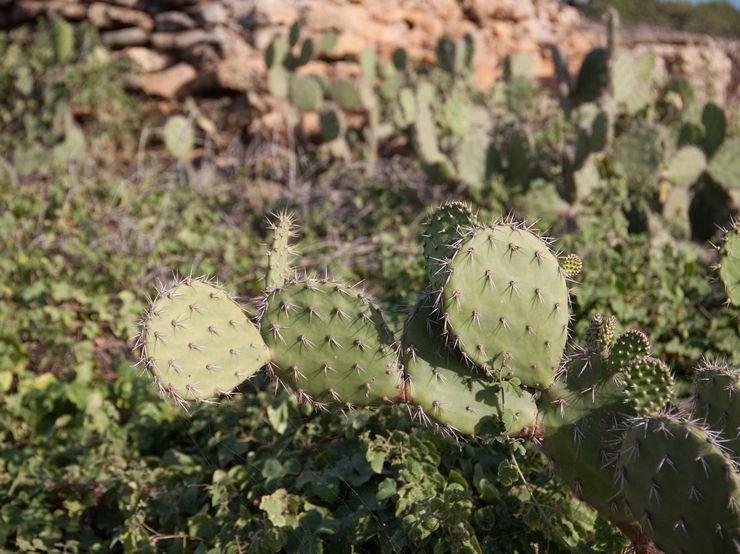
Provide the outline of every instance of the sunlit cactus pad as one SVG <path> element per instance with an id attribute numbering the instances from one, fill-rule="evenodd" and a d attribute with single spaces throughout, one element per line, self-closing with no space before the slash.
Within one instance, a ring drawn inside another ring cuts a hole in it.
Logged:
<path id="1" fill-rule="evenodd" d="M 618 474 L 626 499 L 635 518 L 660 549 L 667 553 L 703 554 L 736 552 L 740 535 L 740 515 L 737 508 L 740 497 L 740 478 L 729 454 L 720 444 L 715 433 L 690 422 L 680 420 L 673 416 L 659 416 L 631 420 L 620 450 Z"/>
<path id="2" fill-rule="evenodd" d="M 269 361 L 269 352 L 257 329 L 249 320 L 241 308 L 220 286 L 205 279 L 187 277 L 162 289 L 151 304 L 144 319 L 140 342 L 144 362 L 153 375 L 162 393 L 181 404 L 191 400 L 203 401 L 228 393 L 256 372 Z"/>
<path id="3" fill-rule="evenodd" d="M 503 423 L 508 434 L 517 434 L 536 425 L 537 408 L 532 395 L 524 390 L 521 394 L 511 391 L 503 391 L 480 370 L 472 369 L 454 352 L 445 347 L 441 324 L 432 312 L 432 299 L 423 297 L 405 322 L 403 339 L 404 365 L 407 377 L 407 401 L 420 407 L 420 418 L 429 417 L 454 431 L 470 435 L 485 436 L 487 429 L 498 434 L 498 424 Z"/>
<path id="4" fill-rule="evenodd" d="M 433 283 L 440 282 L 444 277 L 444 262 L 455 253 L 453 244 L 464 233 L 477 224 L 477 219 L 468 205 L 461 202 L 453 201 L 437 207 L 425 223 L 423 235 L 424 239 L 424 255 L 429 276 Z"/>
<path id="5" fill-rule="evenodd" d="M 449 341 L 472 362 L 485 368 L 503 368 L 505 374 L 518 377 L 525 385 L 543 389 L 551 384 L 559 366 L 568 335 L 569 311 L 569 294 L 565 277 L 554 254 L 543 240 L 521 224 L 495 224 L 473 229 L 457 242 L 455 253 L 447 265 L 441 312 L 450 335 Z"/>
<path id="6" fill-rule="evenodd" d="M 353 405 L 373 405 L 401 400 L 401 373 L 393 339 L 380 313 L 360 290 L 340 283 L 310 278 L 292 282 L 272 291 L 266 296 L 261 326 L 261 334 L 273 353 L 272 368 L 277 378 L 291 387 L 302 400 L 318 403 L 333 403 Z"/>

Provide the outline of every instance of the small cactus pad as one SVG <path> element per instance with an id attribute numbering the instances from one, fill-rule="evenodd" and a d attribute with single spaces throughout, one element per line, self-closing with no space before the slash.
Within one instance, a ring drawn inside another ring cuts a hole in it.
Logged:
<path id="1" fill-rule="evenodd" d="M 569 311 L 568 289 L 556 257 L 545 242 L 523 225 L 495 224 L 473 229 L 455 244 L 456 252 L 445 268 L 447 279 L 444 286 L 441 310 L 446 332 L 450 331 L 449 341 L 474 363 L 485 368 L 504 369 L 504 374 L 518 377 L 524 385 L 546 389 L 553 381 L 563 353 L 568 333 Z"/>
<path id="2" fill-rule="evenodd" d="M 728 303 L 740 308 L 740 220 L 733 223 L 731 230 L 726 231 L 724 241 L 720 248 L 719 263 L 719 274 L 728 299 Z"/>
<path id="3" fill-rule="evenodd" d="M 621 376 L 624 381 L 624 389 L 627 400 L 634 408 L 637 413 L 644 416 L 657 414 L 673 397 L 673 380 L 670 370 L 662 361 L 652 357 L 646 356 L 632 361 L 622 372 Z"/>
<path id="4" fill-rule="evenodd" d="M 425 296 L 419 302 L 406 321 L 403 338 L 404 365 L 407 379 L 406 396 L 407 401 L 418 405 L 424 414 L 457 432 L 469 435 L 485 436 L 487 427 L 497 433 L 497 423 L 504 420 L 507 434 L 514 435 L 535 427 L 537 410 L 532 395 L 525 391 L 519 395 L 513 392 L 503 394 L 500 387 L 490 382 L 482 372 L 471 370 L 458 355 L 445 347 L 441 323 L 432 315 L 432 300 Z M 504 408 L 511 411 L 507 418 L 502 418 Z"/>
<path id="5" fill-rule="evenodd" d="M 582 269 L 583 265 L 581 258 L 575 254 L 568 254 L 561 262 L 561 267 L 563 272 L 566 277 L 572 279 L 579 275 Z"/>
<path id="6" fill-rule="evenodd" d="M 292 271 L 290 265 L 290 259 L 292 252 L 292 248 L 289 240 L 295 236 L 295 229 L 293 215 L 286 213 L 277 214 L 270 222 L 269 227 L 273 233 L 272 243 L 268 251 L 268 267 L 266 275 L 266 286 L 268 290 L 282 286 L 287 279 L 291 277 Z"/>
<path id="7" fill-rule="evenodd" d="M 444 274 L 443 269 L 447 260 L 454 254 L 455 250 L 451 245 L 463 234 L 477 224 L 477 220 L 469 205 L 455 200 L 444 204 L 435 209 L 424 224 L 423 234 L 424 244 L 424 255 L 429 276 L 432 282 L 440 282 Z"/>
<path id="8" fill-rule="evenodd" d="M 618 447 L 614 442 L 620 436 L 613 428 L 633 414 L 629 405 L 625 404 L 622 383 L 611 376 L 601 352 L 586 350 L 577 352 L 570 356 L 566 366 L 566 371 L 561 374 L 551 388 L 544 392 L 540 402 L 543 433 L 542 449 L 550 460 L 555 471 L 565 483 L 571 487 L 577 496 L 593 506 L 606 517 L 618 522 L 631 522 L 614 476 L 614 461 Z"/>
<path id="9" fill-rule="evenodd" d="M 380 313 L 359 290 L 344 284 L 310 278 L 299 281 L 292 281 L 268 293 L 261 322 L 261 334 L 273 353 L 273 369 L 278 379 L 292 387 L 301 399 L 321 403 L 340 403 L 348 405 L 374 405 L 401 400 L 400 395 L 401 372 L 392 337 Z"/>
<path id="10" fill-rule="evenodd" d="M 695 378 L 694 407 L 693 416 L 708 425 L 713 429 L 720 432 L 727 445 L 737 457 L 740 450 L 740 371 L 725 364 L 717 363 L 704 364 L 697 370 Z"/>
<path id="11" fill-rule="evenodd" d="M 635 518 L 639 521 L 644 532 L 666 553 L 702 554 L 735 552 L 740 538 L 740 516 L 737 509 L 740 498 L 740 477 L 731 459 L 712 433 L 692 423 L 680 420 L 672 416 L 663 415 L 631 420 L 620 450 L 617 472 L 625 497 Z"/>
<path id="12" fill-rule="evenodd" d="M 630 330 L 618 337 L 610 350 L 608 360 L 608 367 L 614 373 L 622 371 L 633 361 L 649 355 L 650 351 L 650 345 L 648 337 L 642 332 L 638 330 Z"/>
<path id="13" fill-rule="evenodd" d="M 150 306 L 144 321 L 140 340 L 143 360 L 153 375 L 163 395 L 168 396 L 185 407 L 189 400 L 203 401 L 229 392 L 269 362 L 270 354 L 256 327 L 249 321 L 242 310 L 220 286 L 205 279 L 187 277 L 161 290 Z"/>
<path id="14" fill-rule="evenodd" d="M 606 355 L 613 343 L 616 329 L 617 321 L 616 317 L 612 315 L 604 322 L 601 313 L 596 313 L 592 318 L 587 331 L 586 342 L 588 349 Z"/>

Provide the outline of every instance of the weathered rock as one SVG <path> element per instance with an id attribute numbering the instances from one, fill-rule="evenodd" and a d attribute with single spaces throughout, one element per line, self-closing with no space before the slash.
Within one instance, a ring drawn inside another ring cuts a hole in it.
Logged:
<path id="1" fill-rule="evenodd" d="M 167 11 L 156 14 L 155 17 L 156 30 L 159 32 L 167 33 L 180 31 L 195 28 L 197 25 L 194 19 L 184 12 L 174 11 Z"/>
<path id="2" fill-rule="evenodd" d="M 154 29 L 154 21 L 152 17 L 146 13 L 135 9 L 117 6 L 101 2 L 95 2 L 89 6 L 87 14 L 88 19 L 97 27 L 105 29 L 121 25 L 137 27 L 145 31 L 150 31 Z"/>
<path id="3" fill-rule="evenodd" d="M 216 73 L 218 82 L 222 87 L 226 89 L 244 92 L 255 89 L 260 86 L 263 80 L 266 69 L 264 59 L 260 57 L 249 56 L 251 57 L 238 57 L 228 58 L 220 62 L 217 67 Z"/>
<path id="4" fill-rule="evenodd" d="M 130 27 L 122 29 L 103 32 L 100 37 L 104 43 L 110 47 L 114 48 L 130 46 L 139 46 L 147 44 L 149 37 L 149 33 L 138 27 Z"/>
<path id="5" fill-rule="evenodd" d="M 137 84 L 145 93 L 166 98 L 173 98 L 188 85 L 196 80 L 198 73 L 194 67 L 186 63 L 181 63 L 160 72 L 146 74 L 138 76 L 136 80 Z"/>
<path id="6" fill-rule="evenodd" d="M 171 57 L 146 47 L 137 46 L 129 47 L 124 50 L 124 55 L 130 59 L 145 72 L 149 73 L 161 71 L 171 63 Z"/>

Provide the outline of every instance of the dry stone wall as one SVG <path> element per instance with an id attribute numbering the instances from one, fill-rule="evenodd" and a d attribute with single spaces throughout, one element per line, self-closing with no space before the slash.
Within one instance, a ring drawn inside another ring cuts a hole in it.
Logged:
<path id="1" fill-rule="evenodd" d="M 459 36 L 470 32 L 476 43 L 475 77 L 478 85 L 485 89 L 502 73 L 504 59 L 509 52 L 530 52 L 534 76 L 547 82 L 553 75 L 549 46 L 556 45 L 566 57 L 574 72 L 588 49 L 605 41 L 602 27 L 582 21 L 577 10 L 553 0 L 161 0 L 0 0 L 0 27 L 11 27 L 33 21 L 37 16 L 55 14 L 73 21 L 88 20 L 100 30 L 103 40 L 114 50 L 132 59 L 143 71 L 137 83 L 148 94 L 166 97 L 216 89 L 257 93 L 263 89 L 265 66 L 262 53 L 273 36 L 300 18 L 305 22 L 304 33 L 314 37 L 330 31 L 340 33 L 335 46 L 322 61 L 312 63 L 306 70 L 341 76 L 351 75 L 356 68 L 341 61 L 357 54 L 366 44 L 374 44 L 382 56 L 388 57 L 396 47 L 404 47 L 414 60 L 432 61 L 437 39 L 445 34 Z M 719 102 L 738 91 L 738 43 L 691 35 L 665 41 L 656 32 L 625 34 L 631 44 L 657 53 L 667 70 L 684 72 Z"/>

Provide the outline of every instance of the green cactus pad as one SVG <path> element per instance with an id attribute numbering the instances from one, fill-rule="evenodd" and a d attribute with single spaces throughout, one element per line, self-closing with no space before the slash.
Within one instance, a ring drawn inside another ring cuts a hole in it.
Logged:
<path id="1" fill-rule="evenodd" d="M 656 414 L 673 399 L 673 380 L 670 369 L 660 360 L 647 356 L 632 361 L 621 373 L 621 377 L 624 381 L 624 389 L 627 400 L 639 415 L 647 416 Z"/>
<path id="2" fill-rule="evenodd" d="M 703 151 L 697 147 L 689 145 L 681 148 L 675 154 L 669 161 L 663 175 L 671 184 L 680 187 L 688 187 L 694 183 L 703 172 L 706 166 L 706 158 Z"/>
<path id="3" fill-rule="evenodd" d="M 737 458 L 740 447 L 740 370 L 733 368 L 726 364 L 713 363 L 704 365 L 697 370 L 695 380 L 695 390 L 693 398 L 694 403 L 693 416 L 705 423 L 715 430 L 720 432 L 727 445 Z"/>
<path id="4" fill-rule="evenodd" d="M 498 434 L 497 423 L 502 421 L 502 410 L 507 409 L 512 412 L 505 421 L 507 435 L 517 435 L 534 428 L 536 423 L 537 409 L 532 395 L 525 391 L 519 395 L 513 392 L 503 394 L 499 386 L 491 382 L 482 372 L 472 371 L 457 354 L 446 348 L 441 324 L 433 315 L 432 299 L 423 297 L 405 322 L 403 339 L 404 365 L 407 377 L 406 397 L 408 401 L 421 407 L 420 417 L 429 416 L 441 424 L 463 434 L 484 436 L 489 428 Z"/>
<path id="5" fill-rule="evenodd" d="M 630 115 L 634 115 L 652 102 L 653 94 L 653 88 L 655 81 L 655 69 L 656 61 L 653 53 L 645 52 L 638 54 L 626 49 L 616 48 L 610 60 L 610 68 L 611 92 L 616 103 L 623 108 L 624 112 Z"/>
<path id="6" fill-rule="evenodd" d="M 611 376 L 603 357 L 599 352 L 586 350 L 574 353 L 568 360 L 566 372 L 561 375 L 551 388 L 544 392 L 540 401 L 541 411 L 540 415 L 543 432 L 542 448 L 562 480 L 571 487 L 577 496 L 593 506 L 606 517 L 618 522 L 630 522 L 631 518 L 624 505 L 624 500 L 616 483 L 613 463 L 617 452 L 616 440 L 619 436 L 615 428 L 633 413 L 629 405 L 625 404 L 623 387 L 619 381 Z"/>
<path id="7" fill-rule="evenodd" d="M 578 255 L 571 253 L 561 260 L 561 268 L 564 275 L 568 278 L 574 278 L 579 275 L 582 269 L 583 265 L 581 258 Z"/>
<path id="8" fill-rule="evenodd" d="M 401 400 L 401 374 L 392 336 L 387 328 L 380 312 L 372 305 L 364 294 L 353 287 L 324 280 L 308 278 L 304 280 L 290 282 L 266 295 L 261 323 L 261 334 L 273 353 L 272 368 L 278 380 L 290 385 L 301 399 L 318 403 L 333 403 L 349 405 L 373 405 Z"/>
<path id="9" fill-rule="evenodd" d="M 697 554 L 735 552 L 740 538 L 740 516 L 737 511 L 740 500 L 740 477 L 733 462 L 712 433 L 694 424 L 668 415 L 631 419 L 620 450 L 617 472 L 625 497 L 635 518 L 639 521 L 644 532 L 666 553 Z"/>
<path id="10" fill-rule="evenodd" d="M 740 220 L 733 223 L 732 228 L 726 232 L 723 243 L 720 247 L 719 252 L 719 275 L 727 297 L 728 303 L 740 308 Z"/>
<path id="11" fill-rule="evenodd" d="M 346 79 L 340 79 L 332 82 L 329 86 L 329 94 L 337 103 L 343 109 L 349 111 L 361 111 L 363 107 L 359 89 L 357 85 L 354 81 Z"/>
<path id="12" fill-rule="evenodd" d="M 332 141 L 337 139 L 345 133 L 347 125 L 344 116 L 340 110 L 330 106 L 331 107 L 325 107 L 321 112 L 319 118 L 319 125 L 322 138 L 326 141 Z"/>
<path id="13" fill-rule="evenodd" d="M 301 77 L 296 76 L 290 79 L 289 88 L 289 98 L 291 103 L 301 112 L 314 112 L 319 110 L 321 106 L 323 93 L 321 87 L 315 79 L 310 76 Z"/>
<path id="14" fill-rule="evenodd" d="M 142 360 L 152 373 L 161 393 L 186 408 L 189 400 L 205 401 L 221 394 L 227 394 L 269 362 L 270 354 L 256 327 L 249 321 L 240 307 L 220 286 L 205 279 L 187 277 L 161 290 L 148 309 L 141 334 Z"/>
<path id="15" fill-rule="evenodd" d="M 612 373 L 623 371 L 634 360 L 648 356 L 650 352 L 650 343 L 648 337 L 642 332 L 638 330 L 630 330 L 618 337 L 610 351 L 608 361 L 608 367 Z"/>
<path id="16" fill-rule="evenodd" d="M 708 165 L 708 172 L 712 179 L 727 189 L 740 188 L 740 138 L 733 138 L 735 139 L 725 140 L 716 152 Z"/>
<path id="17" fill-rule="evenodd" d="M 293 271 L 290 265 L 290 258 L 293 252 L 293 249 L 290 244 L 290 239 L 296 236 L 294 221 L 292 214 L 283 212 L 276 215 L 270 223 L 270 228 L 273 232 L 273 238 L 272 243 L 268 252 L 268 266 L 266 276 L 266 289 L 271 289 L 282 286 L 286 280 L 292 276 Z"/>
<path id="18" fill-rule="evenodd" d="M 662 148 L 659 129 L 653 126 L 646 126 L 631 131 L 621 136 L 615 146 L 614 160 L 631 184 L 640 187 L 654 184 L 662 159 Z"/>
<path id="19" fill-rule="evenodd" d="M 441 310 L 450 332 L 448 340 L 469 360 L 484 368 L 504 369 L 504 374 L 518 377 L 524 385 L 544 389 L 550 385 L 560 364 L 568 333 L 569 311 L 568 289 L 557 258 L 544 241 L 522 224 L 501 223 L 473 229 L 454 245 L 456 252 L 445 269 L 447 277 L 444 287 Z"/>
<path id="20" fill-rule="evenodd" d="M 477 224 L 477 218 L 469 205 L 458 201 L 450 201 L 436 208 L 425 222 L 423 231 L 424 249 L 424 255 L 428 274 L 432 283 L 441 284 L 444 278 L 444 269 L 449 259 L 455 253 L 455 248 L 450 246 L 464 234 Z"/>
<path id="21" fill-rule="evenodd" d="M 587 347 L 593 351 L 602 353 L 602 355 L 606 355 L 609 350 L 613 345 L 617 322 L 616 316 L 610 316 L 605 323 L 601 314 L 597 312 L 592 318 L 587 331 L 586 342 Z"/>

